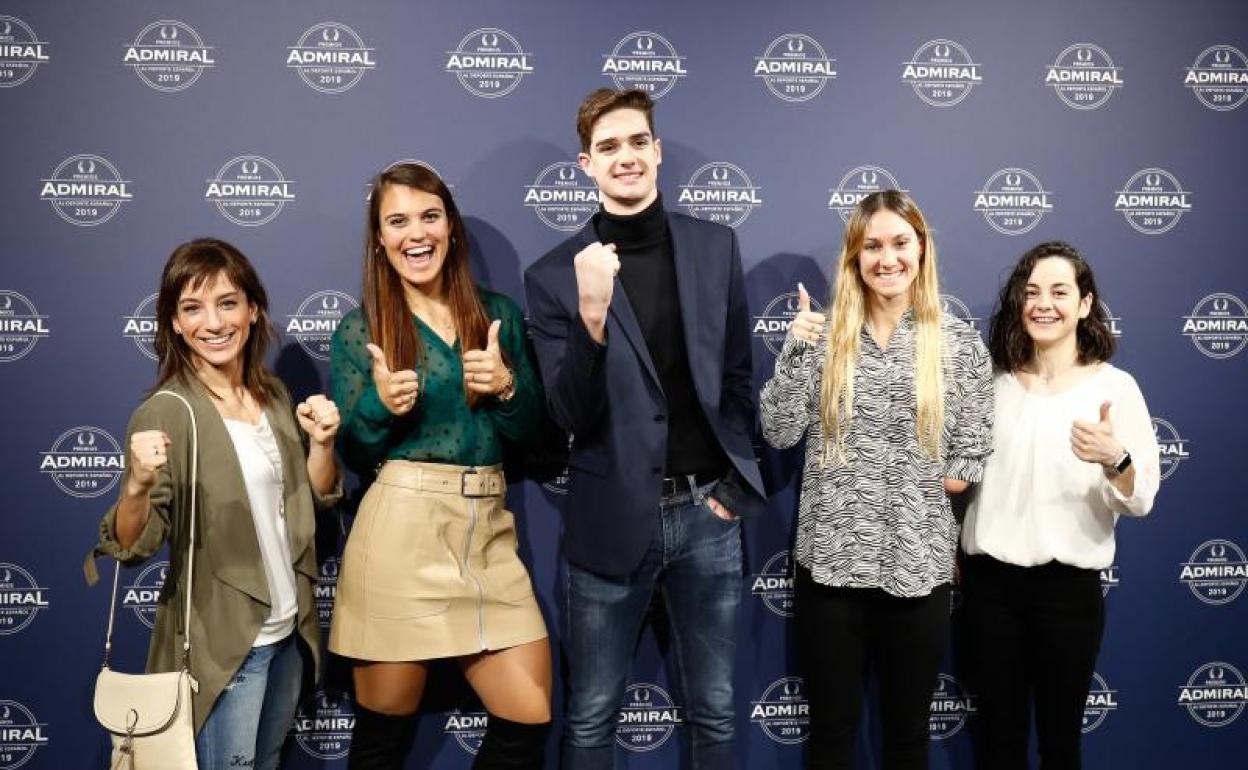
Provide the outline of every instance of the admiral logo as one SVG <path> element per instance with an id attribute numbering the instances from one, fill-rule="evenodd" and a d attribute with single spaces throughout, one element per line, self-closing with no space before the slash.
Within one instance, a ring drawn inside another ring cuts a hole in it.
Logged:
<path id="1" fill-rule="evenodd" d="M 18 360 L 29 354 L 40 340 L 50 336 L 47 316 L 39 314 L 32 302 L 22 294 L 9 290 L 0 290 L 0 363 L 7 363 Z"/>
<path id="2" fill-rule="evenodd" d="M 744 222 L 755 208 L 763 204 L 758 189 L 740 167 L 726 162 L 714 162 L 703 165 L 692 174 L 687 184 L 680 187 L 677 204 L 684 207 L 691 216 L 735 228 Z"/>
<path id="3" fill-rule="evenodd" d="M 1190 339 L 1197 349 L 1206 356 L 1215 359 L 1228 359 L 1240 352 L 1248 343 L 1248 307 L 1234 295 L 1223 293 L 1209 294 L 1197 303 L 1191 314 L 1183 317 L 1182 335 Z"/>
<path id="4" fill-rule="evenodd" d="M 104 430 L 89 426 L 79 426 L 66 431 L 57 438 L 50 450 L 41 453 L 40 471 L 50 476 L 56 485 L 65 493 L 75 498 L 94 498 L 105 494 L 117 484 L 125 468 L 125 457 L 118 444 L 112 436 Z"/>
<path id="5" fill-rule="evenodd" d="M 774 355 L 779 355 L 793 320 L 798 312 L 799 296 L 796 291 L 782 293 L 773 298 L 764 309 L 762 314 L 753 318 L 753 335 L 755 339 L 761 339 L 769 351 Z M 822 312 L 822 305 L 811 295 L 811 311 Z"/>
<path id="6" fill-rule="evenodd" d="M 21 631 L 31 624 L 40 611 L 48 608 L 49 604 L 47 596 L 48 588 L 39 585 L 31 573 L 17 565 L 9 563 L 0 563 L 0 635 L 12 635 Z"/>
<path id="7" fill-rule="evenodd" d="M 507 32 L 496 28 L 482 28 L 469 33 L 459 43 L 454 51 L 450 52 L 445 68 L 446 72 L 454 74 L 460 83 L 469 93 L 482 98 L 497 98 L 509 94 L 519 86 L 525 76 L 533 73 L 534 69 L 530 62 L 531 53 L 525 52 L 517 39 Z"/>
<path id="8" fill-rule="evenodd" d="M 1243 675 L 1231 664 L 1219 661 L 1214 661 L 1200 666 L 1179 689 L 1178 705 L 1185 707 L 1193 719 L 1200 724 L 1212 728 L 1224 727 L 1235 721 L 1248 703 L 1248 690 Z"/>
<path id="9" fill-rule="evenodd" d="M 322 93 L 335 94 L 344 92 L 355 86 L 362 78 L 365 73 L 377 68 L 373 56 L 375 49 L 367 46 L 359 34 L 349 26 L 336 22 L 325 22 L 313 26 L 306 30 L 295 44 L 288 49 L 286 66 L 296 70 L 303 82 L 313 89 Z"/>
<path id="10" fill-rule="evenodd" d="M 156 307 L 157 293 L 153 293 L 142 300 L 132 313 L 123 317 L 124 324 L 122 333 L 123 337 L 132 341 L 141 354 L 154 361 L 159 360 L 154 345 L 157 328 Z"/>
<path id="11" fill-rule="evenodd" d="M 1189 560 L 1181 565 L 1180 581 L 1187 585 L 1193 596 L 1205 604 L 1219 606 L 1231 603 L 1242 593 L 1248 581 L 1248 562 L 1239 546 L 1230 540 L 1214 539 L 1201 544 L 1192 554 Z"/>
<path id="12" fill-rule="evenodd" d="M 811 37 L 804 34 L 793 33 L 783 35 L 772 41 L 761 57 L 756 57 L 753 74 L 757 78 L 761 79 L 769 91 L 779 99 L 790 102 L 806 102 L 816 97 L 837 74 L 834 59 L 829 58 L 823 47 Z"/>
<path id="13" fill-rule="evenodd" d="M 610 53 L 604 57 L 602 74 L 611 77 L 616 88 L 622 90 L 635 89 L 644 91 L 657 100 L 670 91 L 680 79 L 686 76 L 685 58 L 679 55 L 671 42 L 661 35 L 648 31 L 637 31 L 627 35 L 618 42 Z"/>
<path id="14" fill-rule="evenodd" d="M 525 186 L 524 205 L 534 211 L 540 220 L 550 228 L 563 232 L 578 232 L 598 210 L 600 203 L 599 191 L 593 180 L 583 173 L 576 162 L 562 161 L 547 165 L 537 176 L 533 183 Z"/>
<path id="15" fill-rule="evenodd" d="M 54 169 L 50 178 L 41 179 L 40 199 L 50 202 L 54 211 L 65 221 L 78 226 L 95 226 L 108 221 L 119 211 L 122 205 L 133 200 L 130 180 L 125 180 L 115 166 L 101 156 L 89 154 L 68 157 Z"/>
<path id="16" fill-rule="evenodd" d="M 929 739 L 934 740 L 945 740 L 957 734 L 977 711 L 974 696 L 967 692 L 953 676 L 940 673 L 929 707 Z"/>
<path id="17" fill-rule="evenodd" d="M 47 745 L 48 739 L 45 732 L 47 724 L 38 721 L 33 713 L 21 703 L 11 700 L 0 700 L 0 770 L 14 770 L 24 765 L 33 758 L 38 749 Z"/>
<path id="18" fill-rule="evenodd" d="M 982 335 L 983 331 L 980 327 L 980 322 L 982 319 L 973 315 L 968 305 L 953 295 L 943 294 L 941 296 L 942 307 L 944 312 L 957 318 L 962 321 Z"/>
<path id="19" fill-rule="evenodd" d="M 266 224 L 278 216 L 286 204 L 295 200 L 294 182 L 285 178 L 279 168 L 268 159 L 255 155 L 242 155 L 228 160 L 218 171 L 215 177 L 207 182 L 205 200 L 214 204 L 225 218 L 239 226 L 252 227 Z"/>
<path id="20" fill-rule="evenodd" d="M 1112 589 L 1119 587 L 1120 583 L 1119 574 L 1119 565 L 1113 564 L 1108 567 L 1099 570 L 1100 583 L 1103 597 L 1106 597 Z"/>
<path id="21" fill-rule="evenodd" d="M 32 28 L 21 20 L 11 16 L 0 15 L 0 87 L 15 87 L 24 83 L 34 75 L 40 64 L 46 63 L 50 60 L 47 42 L 39 40 Z"/>
<path id="22" fill-rule="evenodd" d="M 1122 318 L 1113 314 L 1110 308 L 1105 302 L 1098 300 L 1101 309 L 1104 314 L 1106 324 L 1111 334 L 1115 338 L 1120 338 L 1122 335 Z"/>
<path id="23" fill-rule="evenodd" d="M 1159 450 L 1160 474 L 1160 480 L 1168 479 L 1178 468 L 1181 463 L 1190 458 L 1189 441 L 1181 436 L 1173 424 L 1161 418 L 1153 417 L 1152 421 L 1155 435 Z"/>
<path id="24" fill-rule="evenodd" d="M 1054 63 L 1047 68 L 1045 82 L 1067 106 L 1079 110 L 1092 110 L 1103 106 L 1123 84 L 1120 68 L 1116 67 L 1108 54 L 1098 46 L 1087 42 L 1070 46 L 1059 53 Z"/>
<path id="25" fill-rule="evenodd" d="M 1082 718 L 1082 733 L 1087 734 L 1100 727 L 1109 714 L 1118 710 L 1118 691 L 1110 688 L 1103 677 L 1098 673 L 1094 672 L 1091 681 Z"/>
<path id="26" fill-rule="evenodd" d="M 1044 215 L 1052 211 L 1051 192 L 1046 190 L 1035 175 L 1021 168 L 1005 168 L 993 174 L 975 194 L 973 210 L 981 214 L 993 229 L 1005 235 L 1020 235 L 1028 232 L 1038 225 Z"/>
<path id="27" fill-rule="evenodd" d="M 1178 180 L 1171 173 L 1159 168 L 1146 168 L 1134 174 L 1116 194 L 1114 210 L 1121 213 L 1132 228 L 1145 235 L 1158 235 L 1168 231 L 1177 225 L 1183 214 L 1191 210 L 1192 206 L 1188 198 L 1191 192 L 1183 190 Z"/>
<path id="28" fill-rule="evenodd" d="M 770 557 L 758 574 L 752 576 L 750 591 L 752 595 L 760 599 L 771 612 L 783 618 L 791 618 L 794 614 L 793 588 L 794 584 L 793 570 L 789 551 L 783 549 Z"/>
<path id="29" fill-rule="evenodd" d="M 206 45 L 195 29 L 183 22 L 175 20 L 164 20 L 152 23 L 142 29 L 131 45 L 126 48 L 123 57 L 123 64 L 130 66 L 143 83 L 160 92 L 175 92 L 187 89 L 199 79 L 205 69 L 214 67 L 213 48 Z"/>
<path id="30" fill-rule="evenodd" d="M 982 83 L 981 67 L 974 62 L 966 49 L 958 43 L 950 40 L 939 39 L 925 43 L 917 49 L 911 60 L 903 65 L 902 82 L 910 85 L 918 97 L 926 104 L 937 107 L 951 107 L 965 99 L 977 85 Z"/>
<path id="31" fill-rule="evenodd" d="M 485 732 L 488 726 L 488 712 L 481 710 L 463 712 L 457 709 L 448 713 L 443 729 L 445 735 L 452 736 L 462 749 L 469 754 L 475 756 L 480 751 Z"/>
<path id="32" fill-rule="evenodd" d="M 830 191 L 828 208 L 838 213 L 843 221 L 847 223 L 850 216 L 861 200 L 873 193 L 893 189 L 905 192 L 893 174 L 881 167 L 872 165 L 864 165 L 852 169 L 841 179 L 836 188 Z"/>
<path id="33" fill-rule="evenodd" d="M 338 759 L 348 755 L 355 719 L 350 697 L 343 692 L 327 689 L 319 689 L 300 705 L 293 726 L 296 744 L 308 755 L 320 759 Z"/>
<path id="34" fill-rule="evenodd" d="M 329 361 L 332 336 L 345 314 L 358 306 L 356 300 L 346 293 L 333 290 L 323 290 L 308 296 L 300 305 L 295 312 L 287 317 L 285 333 L 294 337 L 305 352 L 313 358 L 322 361 Z"/>
<path id="35" fill-rule="evenodd" d="M 648 683 L 632 683 L 626 689 L 623 702 L 617 714 L 616 743 L 633 752 L 646 752 L 656 750 L 671 737 L 676 727 L 682 723 L 680 710 L 666 691 L 654 684 Z"/>
<path id="36" fill-rule="evenodd" d="M 809 705 L 804 693 L 803 682 L 800 677 L 784 677 L 770 684 L 759 699 L 751 702 L 750 721 L 760 727 L 769 739 L 777 743 L 787 745 L 795 745 L 805 742 L 809 736 Z"/>
<path id="37" fill-rule="evenodd" d="M 1188 67 L 1184 79 L 1184 87 L 1189 88 L 1202 105 L 1216 111 L 1227 111 L 1234 110 L 1248 100 L 1248 58 L 1239 49 L 1226 45 L 1216 45 L 1206 49 L 1199 54 L 1192 66 Z"/>
<path id="38" fill-rule="evenodd" d="M 146 566 L 138 575 L 132 584 L 124 587 L 121 602 L 123 607 L 131 609 L 138 620 L 149 629 L 153 629 L 161 593 L 167 577 L 170 565 L 166 559 Z"/>
<path id="39" fill-rule="evenodd" d="M 326 632 L 330 627 L 341 565 L 341 559 L 337 557 L 328 557 L 319 565 L 318 578 L 313 589 L 313 594 L 319 625 Z"/>

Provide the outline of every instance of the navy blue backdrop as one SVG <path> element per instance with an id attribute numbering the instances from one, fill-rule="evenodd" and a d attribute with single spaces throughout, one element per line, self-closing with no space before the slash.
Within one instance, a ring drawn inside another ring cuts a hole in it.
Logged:
<path id="1" fill-rule="evenodd" d="M 982 329 L 1004 269 L 1038 240 L 1068 238 L 1093 261 L 1122 346 L 1116 363 L 1136 375 L 1156 419 L 1166 477 L 1151 517 L 1120 524 L 1118 562 L 1103 575 L 1110 620 L 1085 723 L 1089 767 L 1242 767 L 1248 752 L 1248 624 L 1244 614 L 1248 528 L 1234 482 L 1242 468 L 1248 289 L 1242 233 L 1248 118 L 1248 14 L 1238 0 L 854 3 L 829 0 L 589 3 L 564 0 L 449 3 L 137 0 L 109 4 L 5 0 L 0 18 L 0 392 L 4 486 L 0 548 L 0 769 L 104 767 L 107 741 L 91 717 L 90 696 L 103 638 L 108 590 L 86 588 L 79 568 L 100 516 L 116 493 L 126 418 L 153 377 L 151 304 L 160 266 L 176 242 L 207 234 L 234 241 L 255 261 L 267 283 L 282 344 L 272 363 L 299 396 L 326 389 L 328 334 L 359 297 L 366 179 L 395 159 L 420 159 L 443 174 L 467 215 L 479 281 L 520 299 L 522 269 L 584 222 L 597 203 L 591 183 L 570 165 L 578 148 L 572 122 L 580 97 L 599 85 L 640 85 L 658 96 L 657 125 L 665 150 L 660 185 L 667 205 L 736 226 L 748 275 L 757 383 L 768 377 L 801 280 L 822 298 L 847 211 L 863 193 L 893 185 L 911 191 L 935 228 L 948 304 Z M 770 515 L 745 527 L 748 560 L 737 679 L 741 763 L 748 768 L 798 768 L 806 735 L 803 688 L 790 643 L 789 561 L 797 456 L 761 450 L 773 494 Z M 653 634 L 645 636 L 621 715 L 620 753 L 632 768 L 676 768 L 678 753 L 671 725 L 680 718 Z M 525 482 L 509 491 L 542 605 L 558 637 L 560 485 Z M 409 767 L 468 768 L 483 719 L 450 671 L 431 699 Z M 352 716 L 341 664 L 302 705 L 289 766 L 343 768 Z M 935 768 L 969 768 L 976 703 L 951 660 L 932 699 Z M 163 565 L 124 571 L 119 664 L 140 667 Z M 323 619 L 332 605 L 338 553 L 352 518 L 349 507 L 321 522 Z M 862 767 L 879 766 L 864 745 Z"/>

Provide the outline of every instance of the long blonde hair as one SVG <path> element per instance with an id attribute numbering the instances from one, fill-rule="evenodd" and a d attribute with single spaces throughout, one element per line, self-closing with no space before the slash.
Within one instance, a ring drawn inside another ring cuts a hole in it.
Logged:
<path id="1" fill-rule="evenodd" d="M 867 290 L 859 271 L 859 259 L 869 221 L 878 211 L 887 210 L 899 215 L 913 227 L 921 245 L 918 274 L 911 286 L 911 306 L 916 327 L 915 388 L 917 407 L 917 436 L 920 447 L 934 459 L 939 457 L 944 418 L 942 361 L 941 306 L 938 282 L 935 246 L 925 219 L 914 201 L 902 191 L 887 190 L 870 194 L 859 203 L 847 223 L 830 302 L 831 321 L 821 385 L 820 406 L 824 440 L 823 463 L 831 458 L 846 464 L 845 437 L 853 410 L 853 382 L 860 351 L 860 334 L 866 319 Z"/>

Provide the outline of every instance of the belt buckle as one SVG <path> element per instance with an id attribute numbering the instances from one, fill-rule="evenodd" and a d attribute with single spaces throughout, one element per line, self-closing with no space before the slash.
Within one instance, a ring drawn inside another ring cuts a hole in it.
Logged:
<path id="1" fill-rule="evenodd" d="M 491 495 L 489 479 L 483 474 L 475 468 L 471 468 L 461 473 L 461 488 L 460 492 L 461 496 L 469 498 L 475 498 L 490 497 Z M 477 482 L 475 491 L 468 491 L 468 483 L 470 476 L 475 478 Z"/>

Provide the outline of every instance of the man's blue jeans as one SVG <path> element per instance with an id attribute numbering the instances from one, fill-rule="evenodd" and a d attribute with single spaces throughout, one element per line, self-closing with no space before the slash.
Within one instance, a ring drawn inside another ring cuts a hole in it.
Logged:
<path id="1" fill-rule="evenodd" d="M 196 738 L 197 759 L 200 770 L 222 770 L 242 767 L 257 770 L 277 770 L 284 741 L 295 716 L 302 679 L 303 663 L 297 640 L 297 631 L 277 643 L 252 648 L 218 699 Z"/>
<path id="2" fill-rule="evenodd" d="M 569 564 L 567 569 L 563 644 L 568 668 L 567 700 L 562 747 L 562 770 L 609 770 L 615 766 L 615 728 L 639 634 L 653 591 L 660 586 L 671 626 L 671 655 L 667 665 L 683 702 L 685 766 L 697 770 L 725 770 L 735 766 L 732 682 L 742 578 L 740 522 L 720 520 L 704 502 L 710 486 L 664 499 L 660 509 L 661 527 L 638 567 L 625 576 L 606 576 Z"/>

